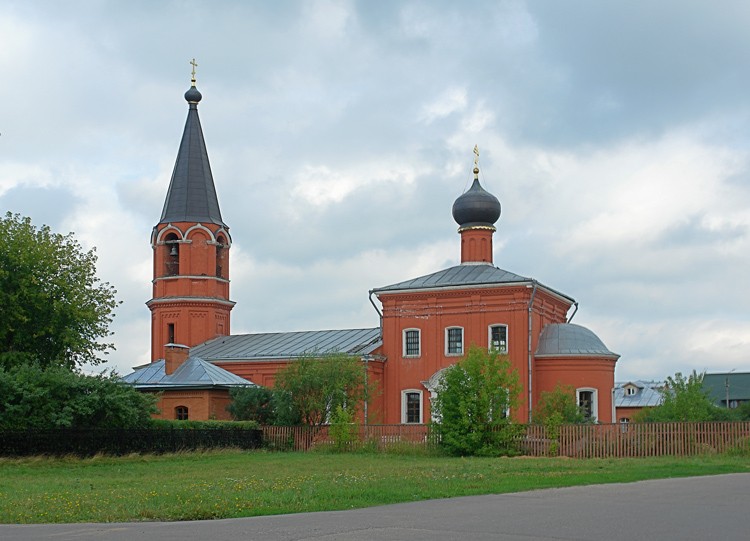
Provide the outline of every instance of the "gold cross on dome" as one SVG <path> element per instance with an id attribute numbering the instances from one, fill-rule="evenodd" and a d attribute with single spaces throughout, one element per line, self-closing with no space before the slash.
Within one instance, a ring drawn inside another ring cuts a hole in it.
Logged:
<path id="1" fill-rule="evenodd" d="M 478 145 L 475 145 L 473 152 L 475 155 L 474 163 L 475 167 L 478 167 L 479 152 Z"/>
<path id="2" fill-rule="evenodd" d="M 195 68 L 199 65 L 196 62 L 195 58 L 194 58 L 189 62 L 192 66 L 192 71 L 191 73 L 192 77 L 191 79 L 193 83 L 196 81 L 195 76 L 196 72 Z"/>

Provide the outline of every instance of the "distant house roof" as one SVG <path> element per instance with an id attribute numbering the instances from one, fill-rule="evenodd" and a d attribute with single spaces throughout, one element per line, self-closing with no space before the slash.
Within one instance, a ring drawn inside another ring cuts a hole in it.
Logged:
<path id="1" fill-rule="evenodd" d="M 170 375 L 165 375 L 165 360 L 161 360 L 136 368 L 134 372 L 123 377 L 122 381 L 142 390 L 152 389 L 161 390 L 171 389 L 224 388 L 246 386 L 254 386 L 255 384 L 230 372 L 214 365 L 196 356 L 192 356 L 186 360 Z"/>
<path id="2" fill-rule="evenodd" d="M 389 293 L 409 290 L 432 289 L 447 289 L 463 287 L 490 285 L 531 284 L 535 280 L 496 267 L 489 264 L 463 264 L 455 266 L 430 274 L 394 284 L 373 289 L 372 293 Z M 568 300 L 572 303 L 575 299 L 541 284 L 538 285 Z"/>
<path id="3" fill-rule="evenodd" d="M 661 402 L 662 396 L 660 390 L 664 386 L 664 382 L 660 381 L 651 381 L 635 380 L 637 381 L 619 382 L 615 383 L 614 397 L 615 407 L 621 407 L 625 408 L 630 407 L 649 407 L 658 406 Z M 626 395 L 626 387 L 630 386 L 636 387 L 638 391 L 633 395 Z"/>
<path id="4" fill-rule="evenodd" d="M 750 372 L 730 372 L 726 373 L 718 373 L 704 374 L 703 381 L 703 386 L 715 404 L 726 406 L 727 392 L 728 391 L 730 401 L 750 401 Z"/>
<path id="5" fill-rule="evenodd" d="M 269 360 L 294 358 L 307 354 L 342 353 L 352 355 L 366 355 L 371 353 L 382 344 L 379 328 L 265 333 L 224 336 L 211 340 L 191 349 L 192 353 L 213 362 L 220 361 Z"/>
<path id="6" fill-rule="evenodd" d="M 567 323 L 549 324 L 544 327 L 540 336 L 535 357 L 555 357 L 559 356 L 580 357 L 590 356 L 595 357 L 612 357 L 619 358 L 619 355 L 609 350 L 598 337 L 591 330 L 579 325 Z"/>

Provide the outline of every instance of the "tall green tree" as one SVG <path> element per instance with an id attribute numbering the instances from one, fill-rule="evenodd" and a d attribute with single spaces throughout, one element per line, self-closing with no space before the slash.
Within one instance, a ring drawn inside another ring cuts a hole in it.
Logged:
<path id="1" fill-rule="evenodd" d="M 464 359 L 444 371 L 436 399 L 431 403 L 441 437 L 441 445 L 452 455 L 477 455 L 494 456 L 514 453 L 518 425 L 514 424 L 508 414 L 509 409 L 516 406 L 520 390 L 518 372 L 513 370 L 507 355 L 472 346 Z"/>
<path id="2" fill-rule="evenodd" d="M 365 382 L 365 367 L 357 357 L 337 353 L 319 356 L 307 355 L 295 360 L 277 374 L 275 384 L 276 389 L 286 394 L 289 400 L 289 405 L 296 415 L 286 412 L 290 418 L 297 417 L 304 424 L 319 426 L 328 422 L 333 412 L 340 407 L 352 412 L 357 412 L 368 397 L 369 391 Z"/>
<path id="3" fill-rule="evenodd" d="M 703 375 L 694 370 L 687 377 L 678 371 L 674 376 L 667 377 L 664 387 L 661 392 L 662 400 L 660 405 L 652 408 L 646 408 L 633 419 L 640 422 L 709 421 L 731 420 L 734 416 L 733 412 L 716 406 L 708 395 L 703 386 Z"/>
<path id="4" fill-rule="evenodd" d="M 96 255 L 94 249 L 85 251 L 69 232 L 66 236 L 52 232 L 48 226 L 35 227 L 28 218 L 8 213 L 0 221 L 0 366 L 11 366 L 35 361 L 42 366 L 61 366 L 72 368 L 86 364 L 95 365 L 103 361 L 102 356 L 115 347 L 103 340 L 111 334 L 109 328 L 117 302 L 115 298 L 116 291 L 109 283 L 101 282 L 96 275 Z"/>

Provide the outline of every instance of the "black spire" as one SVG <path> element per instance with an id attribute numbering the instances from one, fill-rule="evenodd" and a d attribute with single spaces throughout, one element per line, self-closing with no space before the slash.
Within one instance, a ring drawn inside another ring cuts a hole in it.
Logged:
<path id="1" fill-rule="evenodd" d="M 184 95 L 189 104 L 189 109 L 183 135 L 162 213 L 159 223 L 180 222 L 191 222 L 212 223 L 225 226 L 222 220 L 206 147 L 198 114 L 197 105 L 202 96 L 195 86 L 194 70 L 191 88 Z"/>

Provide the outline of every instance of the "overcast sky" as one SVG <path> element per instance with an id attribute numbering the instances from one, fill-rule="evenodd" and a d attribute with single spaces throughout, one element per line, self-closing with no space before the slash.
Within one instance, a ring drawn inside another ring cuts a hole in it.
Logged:
<path id="1" fill-rule="evenodd" d="M 572 322 L 590 327 L 620 357 L 617 380 L 662 378 L 677 371 L 750 371 L 750 4 L 746 1 L 449 1 L 398 2 L 310 1 L 51 2 L 2 0 L 0 12 L 0 208 L 25 215 L 62 233 L 73 231 L 84 247 L 97 247 L 99 276 L 115 286 L 122 302 L 112 327 L 117 348 L 108 365 L 123 374 L 149 360 L 152 254 L 148 236 L 160 215 L 187 113 L 183 95 L 190 85 L 190 59 L 196 57 L 201 119 L 223 216 L 234 239 L 231 256 L 232 333 L 370 327 L 379 324 L 367 290 L 439 270 L 460 262 L 459 238 L 450 205 L 470 184 L 474 144 L 480 147 L 483 186 L 499 198 L 503 209 L 495 239 L 495 265 L 573 296 L 581 305 Z"/>

